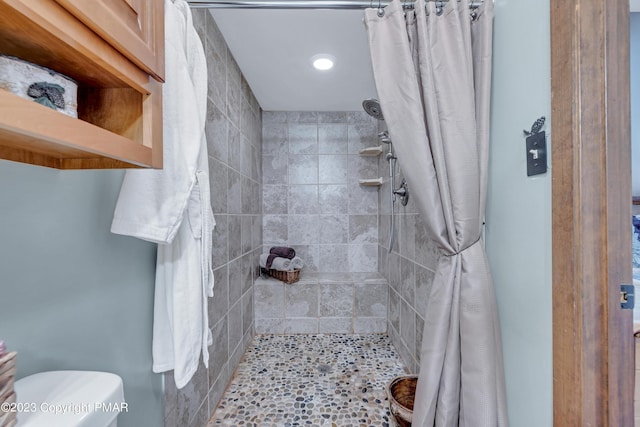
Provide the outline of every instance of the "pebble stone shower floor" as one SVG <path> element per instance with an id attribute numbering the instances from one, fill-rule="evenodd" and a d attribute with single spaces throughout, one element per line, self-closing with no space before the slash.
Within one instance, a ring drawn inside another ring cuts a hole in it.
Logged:
<path id="1" fill-rule="evenodd" d="M 271 426 L 284 427 L 307 426 L 350 427 L 388 427 L 394 425 L 389 412 L 385 389 L 387 383 L 395 377 L 406 373 L 404 365 L 391 343 L 387 335 L 379 334 L 355 335 L 321 334 L 317 335 L 257 335 L 248 349 L 232 380 L 207 426 Z"/>

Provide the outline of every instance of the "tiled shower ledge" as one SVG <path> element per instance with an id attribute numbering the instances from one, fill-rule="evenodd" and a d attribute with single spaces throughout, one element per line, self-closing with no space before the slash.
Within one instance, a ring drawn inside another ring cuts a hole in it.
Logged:
<path id="1" fill-rule="evenodd" d="M 301 273 L 297 284 L 322 284 L 329 283 L 333 284 L 348 283 L 365 283 L 369 284 L 386 283 L 386 281 L 383 276 L 376 272 L 372 273 L 358 273 L 340 272 L 336 273 L 320 272 L 309 272 L 304 270 Z M 258 279 L 267 282 L 282 282 L 267 275 L 263 275 Z"/>
<path id="2" fill-rule="evenodd" d="M 206 427 L 223 426 L 289 427 L 300 426 L 356 427 L 390 427 L 391 423 L 385 388 L 388 382 L 397 376 L 405 374 L 405 368 L 386 334 L 353 335 L 331 334 L 321 335 L 257 335 L 246 352 L 230 384 Z"/>
<path id="3" fill-rule="evenodd" d="M 304 334 L 327 333 L 351 333 L 366 334 L 387 332 L 387 310 L 388 288 L 387 281 L 379 273 L 315 273 L 303 271 L 298 282 L 288 285 L 270 277 L 260 277 L 255 282 L 255 304 L 256 334 L 266 334 L 299 333 Z"/>

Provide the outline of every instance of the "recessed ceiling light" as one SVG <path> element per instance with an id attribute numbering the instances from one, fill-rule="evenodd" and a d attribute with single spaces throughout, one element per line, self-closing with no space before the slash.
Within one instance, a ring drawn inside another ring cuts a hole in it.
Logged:
<path id="1" fill-rule="evenodd" d="M 311 59 L 313 65 L 317 70 L 324 71 L 330 70 L 334 66 L 335 62 L 335 58 L 331 55 L 325 54 L 317 54 L 319 55 L 314 55 Z"/>

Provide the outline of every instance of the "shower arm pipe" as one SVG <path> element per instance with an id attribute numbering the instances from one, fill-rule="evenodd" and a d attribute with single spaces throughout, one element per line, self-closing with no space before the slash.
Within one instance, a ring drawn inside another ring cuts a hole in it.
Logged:
<path id="1" fill-rule="evenodd" d="M 387 0 L 287 0 L 187 0 L 192 8 L 227 9 L 353 9 L 359 9 L 385 7 L 391 2 Z M 484 1 L 470 1 L 470 8 L 475 9 L 481 6 Z M 413 5 L 412 1 L 404 1 L 403 6 L 408 9 L 412 9 Z M 447 1 L 435 1 L 440 6 L 444 5 Z"/>
<path id="2" fill-rule="evenodd" d="M 395 162 L 396 158 L 393 154 L 393 148 L 392 144 L 389 144 L 389 151 L 386 158 L 389 163 L 390 189 L 390 203 L 391 213 L 390 217 L 388 251 L 389 255 L 392 252 L 395 239 L 395 222 L 394 218 L 395 214 L 395 204 L 396 196 L 394 192 L 395 188 Z"/>
<path id="3" fill-rule="evenodd" d="M 395 222 L 394 218 L 395 214 L 395 202 L 396 196 L 394 193 L 394 173 L 392 167 L 393 159 L 389 159 L 390 168 L 391 172 L 390 183 L 390 206 L 391 210 L 389 230 L 390 234 L 389 233 L 388 251 L 389 255 L 392 252 L 395 239 Z"/>

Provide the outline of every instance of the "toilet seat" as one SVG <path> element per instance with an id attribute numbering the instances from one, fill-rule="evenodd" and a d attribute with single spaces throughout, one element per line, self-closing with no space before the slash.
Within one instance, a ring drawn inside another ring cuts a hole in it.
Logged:
<path id="1" fill-rule="evenodd" d="M 115 374 L 103 372 L 83 371 L 52 371 L 35 374 L 21 379 L 15 382 L 15 391 L 17 396 L 18 422 L 17 427 L 108 427 L 113 426 L 120 412 L 128 409 L 124 400 L 123 385 L 121 378 Z"/>

